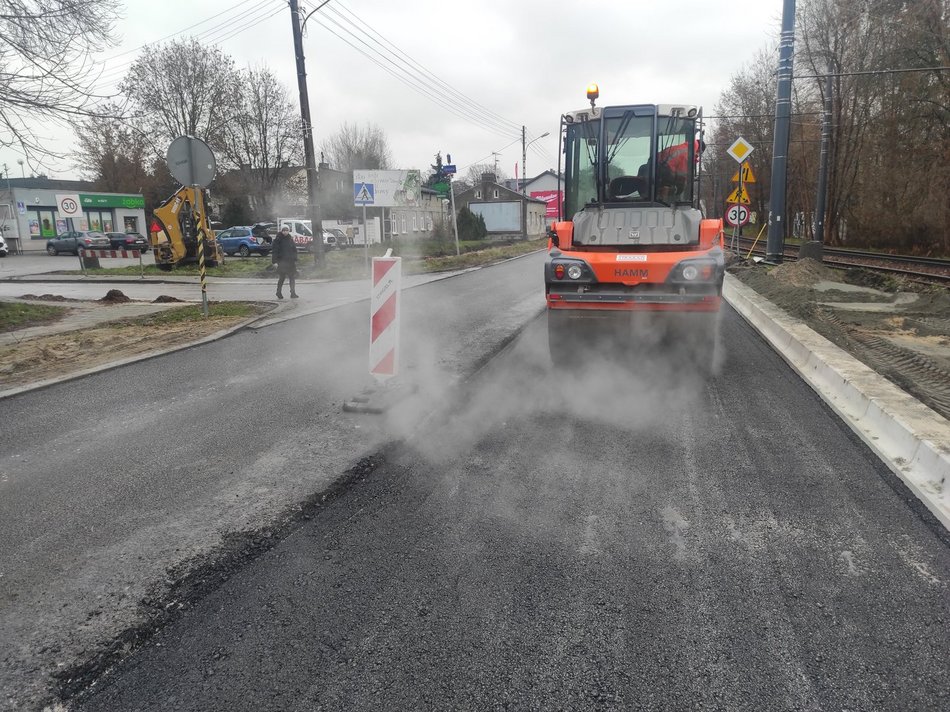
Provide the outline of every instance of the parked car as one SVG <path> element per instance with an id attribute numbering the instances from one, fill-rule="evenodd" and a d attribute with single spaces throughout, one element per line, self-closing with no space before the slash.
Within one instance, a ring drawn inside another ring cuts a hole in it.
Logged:
<path id="1" fill-rule="evenodd" d="M 328 248 L 337 248 L 341 249 L 346 246 L 345 234 L 342 239 L 335 233 L 338 232 L 330 229 L 323 229 L 322 233 L 324 245 Z"/>
<path id="2" fill-rule="evenodd" d="M 325 244 L 327 244 L 326 233 L 330 233 L 335 239 L 334 246 L 340 249 L 347 247 L 349 243 L 346 233 L 338 228 L 324 228 L 325 240 Z"/>
<path id="3" fill-rule="evenodd" d="M 110 239 L 112 249 L 117 249 L 148 251 L 150 248 L 148 240 L 142 235 L 138 233 L 129 233 L 109 232 L 105 235 Z"/>
<path id="4" fill-rule="evenodd" d="M 224 253 L 230 256 L 238 253 L 243 257 L 247 257 L 254 253 L 265 255 L 269 254 L 272 245 L 263 237 L 252 233 L 254 226 L 236 226 L 217 233 L 216 238 Z"/>
<path id="5" fill-rule="evenodd" d="M 0 257 L 6 257 L 8 253 L 8 247 L 2 235 L 0 235 Z"/>
<path id="6" fill-rule="evenodd" d="M 61 252 L 70 252 L 78 255 L 79 249 L 111 249 L 110 239 L 104 233 L 95 231 L 69 231 L 48 240 L 46 247 L 47 253 L 54 256 Z"/>

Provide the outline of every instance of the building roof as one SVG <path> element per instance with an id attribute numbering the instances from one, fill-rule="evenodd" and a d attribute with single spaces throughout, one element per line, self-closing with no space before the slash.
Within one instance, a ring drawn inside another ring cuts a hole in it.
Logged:
<path id="1" fill-rule="evenodd" d="M 0 181 L 0 187 L 8 186 L 12 188 L 37 189 L 65 190 L 69 190 L 89 192 L 96 192 L 95 182 L 89 181 L 70 180 L 60 179 L 51 179 L 45 176 L 37 176 L 39 177 L 19 178 L 9 178 L 5 181 Z"/>
<path id="2" fill-rule="evenodd" d="M 469 200 L 473 202 L 477 201 L 490 202 L 503 200 L 501 196 L 497 199 L 484 197 L 480 198 L 474 198 L 474 192 L 481 189 L 486 186 L 493 186 L 506 193 L 505 200 L 515 199 L 538 203 L 546 205 L 545 201 L 528 196 L 524 196 L 519 192 L 493 181 L 482 181 L 474 186 L 456 194 L 456 200 Z M 472 194 L 472 198 L 468 198 L 469 194 Z"/>

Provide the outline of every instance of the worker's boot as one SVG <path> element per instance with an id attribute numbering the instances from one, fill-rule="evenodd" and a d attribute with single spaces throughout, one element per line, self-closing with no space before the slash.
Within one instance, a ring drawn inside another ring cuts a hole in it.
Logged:
<path id="1" fill-rule="evenodd" d="M 299 298 L 298 295 L 294 292 L 293 291 L 290 295 L 291 300 L 292 299 L 296 299 Z"/>
<path id="2" fill-rule="evenodd" d="M 276 294 L 277 298 L 281 300 L 283 299 L 283 296 L 281 291 L 277 291 Z"/>

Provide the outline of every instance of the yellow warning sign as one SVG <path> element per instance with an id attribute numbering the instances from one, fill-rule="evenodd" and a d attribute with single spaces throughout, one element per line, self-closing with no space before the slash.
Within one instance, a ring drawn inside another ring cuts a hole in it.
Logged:
<path id="1" fill-rule="evenodd" d="M 726 200 L 727 203 L 740 204 L 747 205 L 751 203 L 749 196 L 744 185 L 743 185 L 741 189 L 737 186 L 732 192 Z"/>
<path id="2" fill-rule="evenodd" d="M 742 183 L 755 183 L 756 179 L 750 164 L 747 162 L 741 164 L 742 178 Z M 732 178 L 731 181 L 735 183 L 739 182 L 740 179 L 739 174 L 739 168 Z"/>

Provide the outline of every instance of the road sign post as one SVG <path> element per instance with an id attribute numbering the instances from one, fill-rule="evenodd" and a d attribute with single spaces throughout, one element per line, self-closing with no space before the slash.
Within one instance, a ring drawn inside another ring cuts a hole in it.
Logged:
<path id="1" fill-rule="evenodd" d="M 216 169 L 216 161 L 212 151 L 204 141 L 191 136 L 180 136 L 173 141 L 167 151 L 166 160 L 169 170 L 174 178 L 184 185 L 192 186 L 194 195 L 193 213 L 197 215 L 196 223 L 197 239 L 197 254 L 203 311 L 205 317 L 209 316 L 205 262 L 205 241 L 207 220 L 203 203 L 202 189 L 213 180 Z"/>
<path id="2" fill-rule="evenodd" d="M 738 207 L 750 204 L 750 200 L 744 184 L 744 178 L 746 174 L 747 159 L 754 149 L 752 145 L 740 136 L 727 148 L 727 152 L 739 164 L 739 168 L 732 180 L 738 183 L 737 187 L 727 199 L 727 203 L 735 203 Z M 730 212 L 734 206 L 730 206 L 727 210 L 727 221 L 733 228 L 731 247 L 735 254 L 739 254 L 738 244 L 740 227 L 748 221 L 749 214 L 747 208 L 745 212 L 745 219 L 741 219 L 742 211 L 736 210 L 733 220 L 729 220 Z M 748 166 L 748 175 L 754 180 L 754 176 L 751 172 L 751 166 Z"/>

